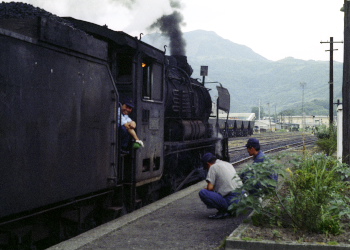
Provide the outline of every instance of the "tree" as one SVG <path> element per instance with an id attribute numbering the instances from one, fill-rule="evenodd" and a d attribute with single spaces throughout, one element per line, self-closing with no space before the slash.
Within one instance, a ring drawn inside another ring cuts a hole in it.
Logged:
<path id="1" fill-rule="evenodd" d="M 251 111 L 253 114 L 254 112 L 257 120 L 259 117 L 259 107 L 252 107 Z M 264 112 L 263 107 L 260 107 L 260 117 L 262 118 L 264 116 Z"/>
<path id="2" fill-rule="evenodd" d="M 296 110 L 294 109 L 286 109 L 288 110 L 284 110 L 279 113 L 279 115 L 288 116 L 292 116 L 297 115 L 296 112 Z"/>

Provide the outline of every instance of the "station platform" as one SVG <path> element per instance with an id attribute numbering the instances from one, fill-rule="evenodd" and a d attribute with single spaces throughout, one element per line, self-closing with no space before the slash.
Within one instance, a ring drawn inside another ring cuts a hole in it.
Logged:
<path id="1" fill-rule="evenodd" d="M 48 250 L 90 250 L 103 249 L 107 250 L 124 249 L 207 249 L 220 249 L 223 245 L 225 238 L 229 236 L 242 222 L 246 216 L 232 217 L 217 220 L 209 219 L 208 216 L 216 213 L 216 209 L 207 209 L 200 199 L 198 193 L 202 188 L 206 187 L 206 182 L 203 181 L 196 184 L 153 203 L 82 234 L 71 239 L 48 248 Z"/>

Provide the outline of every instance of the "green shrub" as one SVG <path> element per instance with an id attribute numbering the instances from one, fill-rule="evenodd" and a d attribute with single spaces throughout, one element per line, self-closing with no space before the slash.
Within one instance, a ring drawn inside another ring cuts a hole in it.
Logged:
<path id="1" fill-rule="evenodd" d="M 350 173 L 349 167 L 345 164 L 342 164 L 332 157 L 321 154 L 314 154 L 316 155 L 295 158 L 295 160 L 286 162 L 284 166 L 285 170 L 284 174 L 285 180 L 282 188 L 272 188 L 259 196 L 251 195 L 242 198 L 239 204 L 234 204 L 229 208 L 239 213 L 249 206 L 254 212 L 252 219 L 253 223 L 258 226 L 267 225 L 274 225 L 286 227 L 291 227 L 311 232 L 323 233 L 336 235 L 342 233 L 341 224 L 341 219 L 345 216 L 350 217 L 350 200 L 348 196 L 349 190 L 349 183 L 343 180 L 348 177 Z M 274 171 L 283 172 L 280 164 L 275 163 L 269 167 L 261 165 L 256 165 L 253 167 L 262 167 L 263 171 Z M 267 205 L 261 202 L 261 197 L 270 202 Z M 242 188 L 249 188 L 245 182 Z M 271 164 L 270 161 L 265 164 Z M 276 169 L 278 165 L 279 170 Z"/>
<path id="2" fill-rule="evenodd" d="M 345 167 L 332 157 L 331 157 L 320 154 L 316 154 L 309 158 L 305 158 L 301 165 L 297 167 L 286 184 L 290 191 L 288 204 L 289 211 L 293 218 L 294 225 L 299 228 L 308 230 L 312 232 L 329 232 L 333 234 L 340 233 L 339 228 L 340 230 L 340 220 L 339 212 L 334 209 L 331 209 L 330 205 L 335 197 L 340 198 L 341 190 L 347 189 L 347 183 L 342 180 L 341 169 Z M 333 227 L 333 229 L 328 230 L 328 228 Z"/>
<path id="3" fill-rule="evenodd" d="M 279 159 L 283 157 L 281 153 L 281 155 L 273 157 L 266 157 L 264 162 L 260 163 L 256 163 L 250 164 L 237 173 L 240 175 L 245 172 L 246 180 L 243 185 L 240 189 L 236 190 L 238 192 L 246 192 L 250 190 L 254 190 L 254 194 L 246 196 L 242 195 L 238 204 L 235 203 L 230 206 L 229 210 L 233 213 L 239 214 L 243 213 L 252 209 L 258 213 L 262 213 L 265 209 L 261 201 L 261 197 L 268 197 L 275 190 L 278 183 L 269 177 L 273 174 L 277 174 L 282 178 L 286 172 L 283 165 L 279 163 Z M 295 158 L 291 157 L 293 158 L 288 162 L 293 163 Z"/>
<path id="4" fill-rule="evenodd" d="M 336 152 L 337 148 L 337 129 L 335 126 L 331 126 L 327 128 L 326 126 L 323 126 L 318 128 L 316 135 L 318 138 L 316 144 L 321 151 L 328 155 L 332 155 Z"/>

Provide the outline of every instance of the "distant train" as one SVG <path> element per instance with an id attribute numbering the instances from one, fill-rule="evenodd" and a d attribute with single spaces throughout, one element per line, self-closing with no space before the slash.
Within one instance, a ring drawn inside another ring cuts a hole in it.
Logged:
<path id="1" fill-rule="evenodd" d="M 220 132 L 223 136 L 224 135 L 229 138 L 236 137 L 242 137 L 249 136 L 253 135 L 254 131 L 255 119 L 255 114 L 253 113 L 231 113 L 227 114 L 219 114 L 219 119 L 218 117 Z M 216 118 L 214 117 L 209 121 L 213 124 L 216 123 Z"/>
<path id="2" fill-rule="evenodd" d="M 212 152 L 228 160 L 227 138 L 222 139 L 215 124 L 209 121 L 212 110 L 212 102 L 207 88 L 191 77 L 191 69 L 184 56 L 165 56 L 165 53 L 127 34 L 111 30 L 106 27 L 71 18 L 59 18 L 20 3 L 1 3 L 7 13 L 0 17 L 0 162 L 1 168 L 0 249 L 41 249 L 131 211 L 204 178 L 205 174 L 200 159 L 205 152 Z M 137 124 L 137 133 L 146 146 L 140 149 L 129 148 L 129 152 L 121 152 L 118 128 L 118 110 L 121 98 L 126 96 L 133 98 L 136 105 L 132 115 Z M 250 126 L 229 123 L 228 127 L 239 129 L 232 134 L 238 135 L 249 134 Z"/>

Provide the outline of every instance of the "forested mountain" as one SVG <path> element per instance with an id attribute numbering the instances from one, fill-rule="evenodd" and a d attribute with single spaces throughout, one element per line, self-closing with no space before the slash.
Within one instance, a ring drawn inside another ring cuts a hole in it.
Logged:
<path id="1" fill-rule="evenodd" d="M 234 43 L 217 35 L 216 33 L 209 31 L 198 30 L 182 34 L 186 42 L 186 53 L 188 61 L 191 65 L 194 71 L 191 77 L 202 79 L 200 75 L 200 66 L 205 65 L 209 67 L 209 73 L 204 82 L 219 82 L 225 87 L 229 89 L 231 96 L 231 112 L 251 112 L 252 108 L 258 106 L 260 99 L 261 107 L 267 112 L 269 106 L 272 113 L 284 111 L 292 112 L 296 115 L 300 115 L 302 106 L 302 97 L 304 91 L 304 110 L 307 115 L 329 115 L 329 104 L 329 61 L 317 61 L 311 60 L 307 61 L 291 58 L 292 57 L 277 61 L 272 61 L 267 59 L 256 53 L 251 49 L 246 46 Z M 343 64 L 338 62 L 334 62 L 334 102 L 341 98 L 342 78 L 342 70 Z M 170 43 L 167 38 L 156 33 L 142 37 L 142 40 L 162 50 Z M 212 88 L 215 96 L 215 84 L 207 84 L 208 88 Z M 305 83 L 303 88 L 301 83 Z"/>

